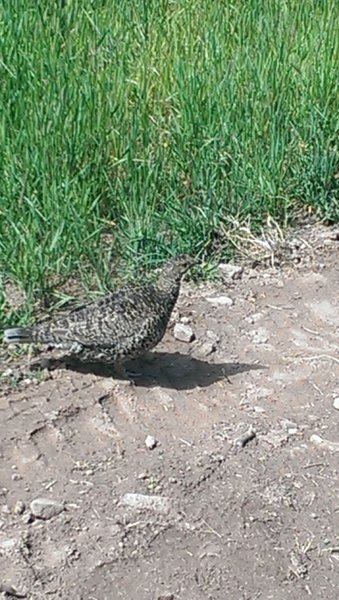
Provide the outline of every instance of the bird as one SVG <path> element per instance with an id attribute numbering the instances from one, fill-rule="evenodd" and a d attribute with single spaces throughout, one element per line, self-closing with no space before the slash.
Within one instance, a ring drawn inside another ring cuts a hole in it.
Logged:
<path id="1" fill-rule="evenodd" d="M 179 294 L 182 277 L 196 262 L 190 255 L 179 255 L 168 260 L 162 268 L 155 283 L 123 287 L 96 301 L 75 308 L 64 316 L 57 316 L 29 327 L 16 327 L 4 330 L 4 341 L 10 344 L 47 344 L 52 348 L 61 348 L 67 351 L 70 356 L 85 362 L 94 362 L 113 363 L 124 370 L 123 363 L 138 357 L 155 347 L 163 338 L 172 312 Z"/>

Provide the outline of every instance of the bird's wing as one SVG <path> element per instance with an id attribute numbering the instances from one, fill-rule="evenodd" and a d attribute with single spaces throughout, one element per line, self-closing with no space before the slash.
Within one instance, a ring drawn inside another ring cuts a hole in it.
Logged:
<path id="1" fill-rule="evenodd" d="M 156 300 L 154 290 L 150 285 L 146 287 L 132 290 L 124 289 L 117 291 L 98 301 L 73 310 L 68 316 L 57 319 L 49 324 L 49 329 L 58 340 L 68 342 L 76 342 L 88 347 L 112 347 L 121 344 L 127 344 L 128 340 L 138 335 L 143 336 L 159 320 L 161 311 Z"/>

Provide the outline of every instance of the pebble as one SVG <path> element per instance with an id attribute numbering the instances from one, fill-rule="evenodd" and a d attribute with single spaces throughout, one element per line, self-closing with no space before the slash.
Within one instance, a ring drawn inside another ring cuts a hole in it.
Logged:
<path id="1" fill-rule="evenodd" d="M 22 517 L 22 522 L 25 524 L 31 524 L 29 523 L 33 522 L 34 518 L 31 512 L 26 512 Z"/>
<path id="2" fill-rule="evenodd" d="M 204 357 L 208 356 L 214 352 L 216 351 L 217 345 L 215 341 L 206 341 L 200 346 L 198 350 L 198 354 L 200 357 Z"/>
<path id="3" fill-rule="evenodd" d="M 17 545 L 18 541 L 16 538 L 1 538 L 0 541 L 0 548 L 1 556 L 8 554 L 12 554 L 11 553 Z"/>
<path id="4" fill-rule="evenodd" d="M 51 499 L 41 498 L 37 498 L 31 502 L 30 507 L 32 514 L 36 517 L 45 520 L 47 520 L 59 514 L 64 510 L 64 506 L 60 503 Z"/>
<path id="5" fill-rule="evenodd" d="M 281 430 L 273 429 L 264 435 L 262 435 L 261 440 L 267 443 L 275 449 L 277 449 L 287 443 L 289 439 L 289 435 L 288 432 Z"/>
<path id="6" fill-rule="evenodd" d="M 19 591 L 14 587 L 12 585 L 2 582 L 0 584 L 0 593 L 3 593 L 4 595 L 3 597 L 7 598 L 8 596 L 16 598 L 26 598 L 27 594 L 24 592 Z"/>
<path id="7" fill-rule="evenodd" d="M 252 324 L 256 323 L 258 321 L 263 317 L 263 313 L 258 312 L 246 317 L 245 318 L 244 320 L 249 323 Z"/>
<path id="8" fill-rule="evenodd" d="M 268 333 L 266 329 L 260 326 L 257 330 L 253 330 L 248 332 L 248 336 L 252 339 L 254 343 L 259 344 L 263 344 L 267 343 L 269 338 Z"/>
<path id="9" fill-rule="evenodd" d="M 14 371 L 12 370 L 14 369 L 8 368 L 6 369 L 2 372 L 1 377 L 8 377 L 12 376 Z"/>
<path id="10" fill-rule="evenodd" d="M 228 263 L 222 263 L 220 264 L 219 265 L 219 270 L 221 271 L 221 275 L 223 279 L 230 281 L 240 280 L 242 278 L 243 272 L 243 266 L 239 266 Z"/>
<path id="11" fill-rule="evenodd" d="M 217 343 L 220 341 L 220 335 L 214 331 L 212 330 L 207 330 L 206 332 L 206 336 L 210 339 Z"/>
<path id="12" fill-rule="evenodd" d="M 336 397 L 333 402 L 333 407 L 338 410 L 339 410 L 339 397 Z"/>
<path id="13" fill-rule="evenodd" d="M 212 304 L 218 306 L 231 306 L 234 304 L 234 300 L 227 296 L 225 296 L 221 295 L 223 296 L 211 297 L 207 297 L 206 300 Z"/>
<path id="14" fill-rule="evenodd" d="M 157 495 L 147 495 L 136 493 L 126 493 L 121 499 L 121 503 L 130 507 L 134 509 L 141 510 L 152 510 L 156 512 L 163 513 L 168 513 L 171 507 L 171 502 L 168 497 L 164 497 Z"/>
<path id="15" fill-rule="evenodd" d="M 256 438 L 256 432 L 253 426 L 251 424 L 248 430 L 248 431 L 239 437 L 235 439 L 233 443 L 238 446 L 242 448 L 243 448 L 251 441 Z"/>
<path id="16" fill-rule="evenodd" d="M 174 336 L 177 340 L 188 343 L 192 342 L 195 338 L 195 334 L 190 326 L 182 323 L 177 323 L 174 328 Z"/>
<path id="17" fill-rule="evenodd" d="M 327 440 L 316 434 L 312 434 L 310 438 L 311 442 L 318 446 L 328 450 L 332 452 L 339 452 L 339 444 L 338 442 L 334 442 Z"/>
<path id="18" fill-rule="evenodd" d="M 156 448 L 158 444 L 158 441 L 151 435 L 147 435 L 145 442 L 146 447 L 150 450 L 152 450 Z"/>
<path id="19" fill-rule="evenodd" d="M 25 510 L 25 504 L 23 501 L 19 500 L 18 500 L 15 505 L 14 508 L 14 513 L 18 515 L 22 515 Z"/>

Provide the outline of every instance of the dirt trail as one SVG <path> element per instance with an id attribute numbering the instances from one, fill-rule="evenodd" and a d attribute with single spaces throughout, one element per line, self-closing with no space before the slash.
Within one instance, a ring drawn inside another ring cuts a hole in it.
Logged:
<path id="1" fill-rule="evenodd" d="M 182 320 L 194 330 L 195 341 L 187 344 L 174 339 L 172 327 L 155 353 L 132 367 L 141 373 L 134 388 L 111 378 L 111 374 L 55 370 L 44 380 L 22 380 L 15 385 L 2 378 L 0 400 L 0 585 L 4 598 L 22 594 L 33 600 L 50 598 L 94 600 L 254 600 L 315 598 L 337 600 L 339 585 L 339 293 L 338 240 L 324 232 L 326 240 L 309 264 L 259 272 L 245 268 L 241 279 L 229 285 L 183 286 L 175 321 Z M 30 503 L 37 498 L 51 499 L 55 516 L 42 519 L 31 515 Z"/>

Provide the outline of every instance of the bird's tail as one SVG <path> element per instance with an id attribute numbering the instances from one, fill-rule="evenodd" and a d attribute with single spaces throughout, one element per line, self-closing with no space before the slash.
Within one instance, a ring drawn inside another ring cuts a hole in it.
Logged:
<path id="1" fill-rule="evenodd" d="M 33 336 L 33 332 L 31 328 L 27 327 L 18 327 L 14 328 L 8 329 L 4 331 L 4 341 L 8 343 L 19 344 L 27 343 L 31 343 L 34 341 Z"/>

